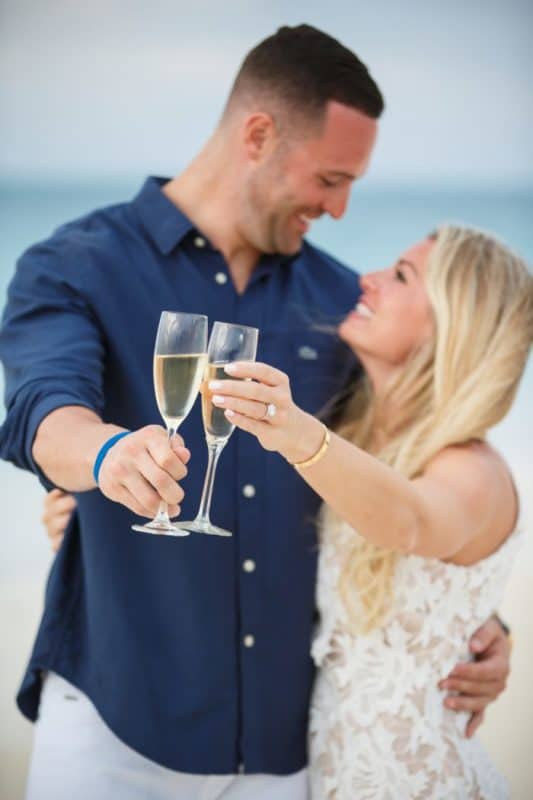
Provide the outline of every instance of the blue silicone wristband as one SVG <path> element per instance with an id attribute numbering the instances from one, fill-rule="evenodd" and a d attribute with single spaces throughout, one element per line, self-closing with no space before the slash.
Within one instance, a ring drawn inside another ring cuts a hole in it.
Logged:
<path id="1" fill-rule="evenodd" d="M 114 435 L 104 443 L 97 454 L 93 468 L 93 475 L 96 483 L 98 484 L 99 470 L 100 472 L 101 465 L 107 453 L 117 441 L 133 432 L 131 431 L 124 431 Z"/>

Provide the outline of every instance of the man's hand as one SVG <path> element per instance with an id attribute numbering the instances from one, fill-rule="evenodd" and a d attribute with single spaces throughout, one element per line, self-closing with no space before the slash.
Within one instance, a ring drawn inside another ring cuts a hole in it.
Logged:
<path id="1" fill-rule="evenodd" d="M 472 737 L 483 720 L 486 707 L 497 698 L 505 688 L 510 670 L 510 641 L 496 618 L 491 618 L 473 634 L 468 646 L 475 657 L 475 661 L 457 664 L 445 680 L 439 683 L 439 689 L 460 693 L 456 696 L 447 696 L 444 702 L 446 707 L 459 711 L 471 711 L 471 716 L 465 731 L 467 738 Z"/>
<path id="2" fill-rule="evenodd" d="M 169 443 L 166 429 L 156 425 L 149 425 L 122 438 L 108 451 L 103 460 L 99 474 L 99 488 L 106 497 L 125 506 L 138 515 L 153 518 L 163 500 L 168 506 L 169 517 L 177 516 L 180 511 L 179 504 L 185 494 L 177 482 L 185 477 L 187 473 L 186 465 L 190 458 L 190 452 L 184 447 L 182 438 L 176 434 Z"/>
<path id="3" fill-rule="evenodd" d="M 61 546 L 66 528 L 69 520 L 76 506 L 76 500 L 72 495 L 57 489 L 53 489 L 45 497 L 43 514 L 41 518 L 46 530 L 53 551 L 57 552 Z"/>

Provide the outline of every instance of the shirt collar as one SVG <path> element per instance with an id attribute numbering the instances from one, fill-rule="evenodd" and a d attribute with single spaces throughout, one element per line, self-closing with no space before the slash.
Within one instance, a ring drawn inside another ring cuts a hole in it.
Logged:
<path id="1" fill-rule="evenodd" d="M 192 231 L 197 230 L 193 223 L 161 190 L 162 186 L 170 180 L 169 178 L 150 176 L 146 180 L 133 202 L 142 223 L 162 254 L 167 255 Z M 301 251 L 291 256 L 287 256 L 276 254 L 263 254 L 260 260 L 262 271 L 266 272 L 279 265 L 290 265 L 299 257 Z"/>
<path id="2" fill-rule="evenodd" d="M 196 228 L 186 215 L 166 197 L 160 188 L 170 179 L 158 177 L 148 177 L 137 195 L 133 200 L 133 204 L 145 228 L 162 254 L 167 255 L 175 248 L 188 233 Z"/>

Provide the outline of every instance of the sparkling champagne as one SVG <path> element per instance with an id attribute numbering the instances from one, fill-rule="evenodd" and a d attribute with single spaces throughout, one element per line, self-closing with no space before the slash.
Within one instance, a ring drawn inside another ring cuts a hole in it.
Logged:
<path id="1" fill-rule="evenodd" d="M 194 354 L 162 355 L 154 355 L 154 384 L 157 403 L 160 413 L 168 428 L 176 429 L 188 414 L 195 400 L 201 384 L 207 360 L 207 353 L 198 353 Z"/>
<path id="2" fill-rule="evenodd" d="M 205 381 L 202 386 L 201 392 L 202 402 L 202 412 L 204 427 L 207 437 L 218 441 L 226 439 L 230 436 L 234 429 L 234 425 L 231 424 L 224 414 L 224 408 L 213 405 L 212 400 L 213 392 L 207 387 L 210 380 L 223 380 L 227 379 L 236 380 L 235 376 L 229 376 L 224 369 L 226 363 L 219 363 L 215 362 L 207 364 L 205 371 Z"/>

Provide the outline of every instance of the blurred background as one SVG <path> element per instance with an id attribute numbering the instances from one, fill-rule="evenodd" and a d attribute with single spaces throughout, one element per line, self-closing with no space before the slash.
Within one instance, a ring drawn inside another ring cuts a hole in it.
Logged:
<path id="1" fill-rule="evenodd" d="M 356 186 L 348 212 L 341 222 L 324 220 L 314 225 L 311 239 L 362 272 L 388 264 L 407 246 L 444 221 L 466 222 L 495 232 L 533 263 L 533 47 L 533 6 L 529 0 L 449 0 L 445 3 L 410 0 L 402 2 L 343 0 L 334 3 L 239 0 L 232 2 L 165 0 L 94 0 L 86 5 L 68 0 L 0 0 L 0 295 L 2 305 L 17 256 L 31 243 L 48 235 L 56 226 L 97 206 L 131 199 L 147 174 L 174 176 L 200 148 L 216 122 L 241 59 L 250 48 L 281 25 L 308 22 L 339 38 L 365 61 L 385 94 L 387 107 L 369 176 Z M 0 564 L 2 645 L 0 681 L 0 796 L 6 800 L 22 798 L 32 728 L 13 704 L 39 618 L 45 581 L 52 557 L 40 520 L 43 491 L 32 476 L 0 462 L 0 501 L 3 535 Z M 513 672 L 505 696 L 491 708 L 480 734 L 498 765 L 510 778 L 514 799 L 533 797 L 531 692 L 528 679 L 533 648 L 533 547 L 530 536 L 515 568 L 501 613 L 514 630 Z M 531 432 L 533 428 L 533 367 L 531 363 L 512 412 L 491 437 L 513 468 L 523 501 L 523 525 L 531 531 L 533 487 Z"/>

